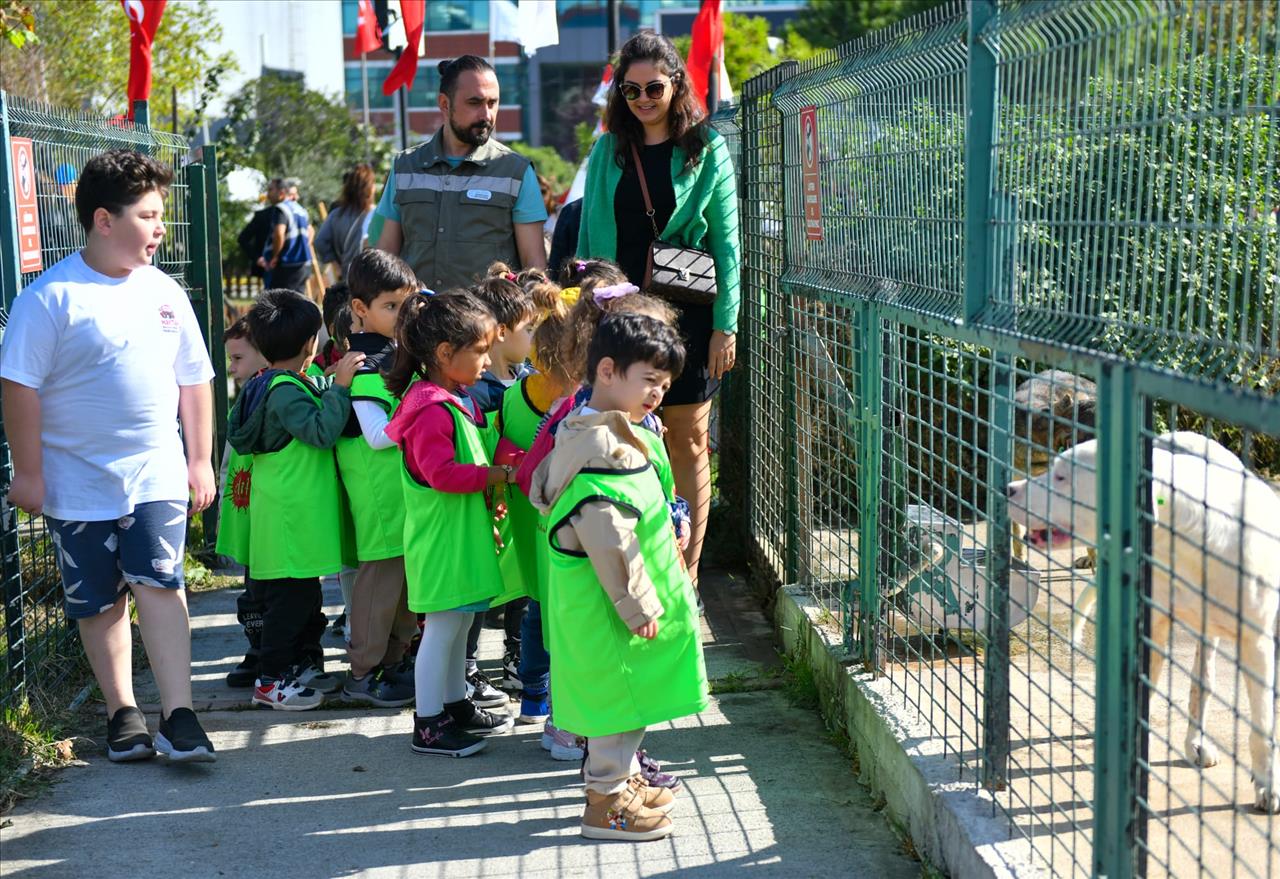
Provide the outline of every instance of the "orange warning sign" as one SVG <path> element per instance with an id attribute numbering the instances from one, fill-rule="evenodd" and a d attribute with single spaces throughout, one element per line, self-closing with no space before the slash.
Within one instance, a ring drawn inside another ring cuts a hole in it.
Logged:
<path id="1" fill-rule="evenodd" d="M 28 138 L 11 138 L 11 153 L 16 213 L 18 229 L 20 272 L 25 273 L 43 270 L 36 188 L 36 171 L 32 141 Z"/>
<path id="2" fill-rule="evenodd" d="M 806 238 L 810 240 L 823 240 L 821 211 L 821 189 L 819 169 L 819 147 L 815 106 L 806 106 L 800 110 L 803 197 Z"/>

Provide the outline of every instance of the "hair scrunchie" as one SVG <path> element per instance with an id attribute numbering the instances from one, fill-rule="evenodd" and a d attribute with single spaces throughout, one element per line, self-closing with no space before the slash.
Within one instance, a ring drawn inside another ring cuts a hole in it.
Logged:
<path id="1" fill-rule="evenodd" d="M 633 284 L 624 282 L 619 284 L 595 288 L 592 293 L 593 300 L 598 306 L 602 306 L 605 302 L 639 292 L 639 288 Z"/>

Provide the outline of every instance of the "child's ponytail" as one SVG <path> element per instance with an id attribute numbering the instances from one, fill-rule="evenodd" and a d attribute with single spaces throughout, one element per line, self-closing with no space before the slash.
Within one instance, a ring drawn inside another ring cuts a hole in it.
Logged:
<path id="1" fill-rule="evenodd" d="M 382 371 L 386 386 L 396 397 L 402 397 L 417 379 L 428 377 L 428 372 L 436 367 L 436 350 L 440 344 L 447 344 L 456 350 L 475 344 L 492 332 L 495 322 L 487 307 L 476 298 L 464 292 L 451 292 L 432 295 L 414 295 L 405 300 L 398 317 L 395 332 L 397 345 L 393 361 Z"/>

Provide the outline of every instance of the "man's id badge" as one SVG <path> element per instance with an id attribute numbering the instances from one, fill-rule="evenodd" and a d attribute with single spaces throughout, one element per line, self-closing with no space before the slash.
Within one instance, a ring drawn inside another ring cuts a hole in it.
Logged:
<path id="1" fill-rule="evenodd" d="M 466 194 L 468 198 L 480 201 L 488 201 L 492 199 L 492 194 L 489 190 L 479 189 L 469 189 Z"/>

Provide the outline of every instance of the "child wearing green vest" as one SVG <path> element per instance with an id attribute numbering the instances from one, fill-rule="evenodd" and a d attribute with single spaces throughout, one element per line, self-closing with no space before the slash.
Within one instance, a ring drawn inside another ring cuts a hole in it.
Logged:
<path id="1" fill-rule="evenodd" d="M 346 340 L 350 350 L 367 356 L 351 384 L 352 414 L 336 448 L 338 466 L 354 525 L 358 566 L 347 608 L 347 651 L 351 669 L 343 690 L 346 698 L 383 707 L 401 707 L 414 701 L 413 669 L 407 650 L 417 631 L 417 618 L 407 605 L 404 547 L 405 508 L 401 483 L 402 457 L 385 430 L 399 402 L 387 388 L 380 371 L 390 365 L 394 352 L 394 329 L 403 302 L 421 289 L 412 269 L 396 256 L 377 250 L 364 250 L 352 259 L 347 274 L 354 331 Z"/>
<path id="2" fill-rule="evenodd" d="M 365 355 L 353 351 L 337 363 L 332 381 L 308 379 L 304 372 L 314 356 L 322 315 L 312 302 L 294 291 L 279 289 L 264 292 L 247 316 L 251 337 L 270 365 L 243 388 L 229 419 L 229 440 L 237 453 L 253 455 L 248 566 L 264 601 L 259 670 L 251 703 L 281 710 L 306 710 L 319 706 L 323 696 L 300 680 L 303 663 L 315 662 L 305 654 L 320 637 L 314 622 L 324 627 L 319 578 L 340 569 L 352 554 L 333 450 L 351 411 L 349 387 Z"/>
<path id="3" fill-rule="evenodd" d="M 693 586 L 682 564 L 664 488 L 650 460 L 651 448 L 633 426 L 655 411 L 684 361 L 684 348 L 675 330 L 657 319 L 635 314 L 613 314 L 603 319 L 589 346 L 587 368 L 593 393 L 587 405 L 561 423 L 554 449 L 534 473 L 530 498 L 548 517 L 549 572 L 544 605 L 553 664 L 551 686 L 558 721 L 588 738 L 584 774 L 587 801 L 580 828 L 585 838 L 639 841 L 661 838 L 672 832 L 673 792 L 646 782 L 636 755 L 647 726 L 700 712 L 707 706 L 707 686 Z"/>
<path id="4" fill-rule="evenodd" d="M 490 363 L 489 350 L 496 337 L 496 322 L 484 304 L 466 292 L 411 297 L 402 307 L 396 330 L 396 353 L 385 382 L 400 403 L 385 431 L 403 452 L 402 484 L 405 507 L 404 547 L 410 609 L 426 616 L 415 664 L 416 707 L 411 747 L 415 753 L 461 757 L 474 754 L 486 745 L 479 735 L 504 731 L 513 725 L 508 714 L 485 711 L 466 696 L 466 637 L 476 612 L 483 612 L 504 589 L 496 549 L 495 514 L 501 514 L 499 488 L 511 482 L 514 466 L 494 466 L 484 435 L 489 421 L 464 389 L 476 383 Z"/>
<path id="5" fill-rule="evenodd" d="M 223 452 L 220 485 L 220 499 L 216 551 L 242 565 L 248 565 L 249 505 L 251 485 L 252 456 L 238 454 L 228 442 Z M 243 628 L 248 645 L 244 659 L 227 675 L 226 682 L 230 688 L 252 687 L 258 675 L 258 657 L 260 650 L 262 603 L 257 586 L 246 567 L 243 592 L 237 599 L 237 618 Z M 270 365 L 250 340 L 247 318 L 239 317 L 224 333 L 224 345 L 228 362 L 228 374 L 241 387 L 255 375 Z"/>

